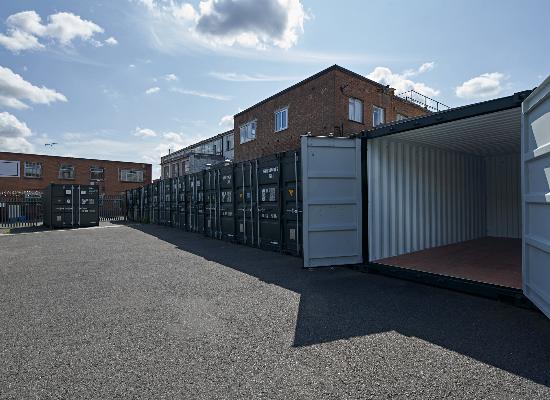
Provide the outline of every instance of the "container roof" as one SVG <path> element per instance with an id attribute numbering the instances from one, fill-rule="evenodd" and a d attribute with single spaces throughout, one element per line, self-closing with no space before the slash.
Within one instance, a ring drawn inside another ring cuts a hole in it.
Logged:
<path id="1" fill-rule="evenodd" d="M 359 135 L 363 138 L 370 138 L 387 137 L 387 139 L 407 142 L 413 144 L 483 156 L 499 155 L 521 153 L 521 102 L 528 96 L 531 91 L 525 91 L 503 98 L 475 104 L 386 124 L 369 131 L 364 131 Z"/>

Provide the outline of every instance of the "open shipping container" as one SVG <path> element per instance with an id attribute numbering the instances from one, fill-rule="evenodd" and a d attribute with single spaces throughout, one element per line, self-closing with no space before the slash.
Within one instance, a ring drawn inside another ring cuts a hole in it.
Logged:
<path id="1" fill-rule="evenodd" d="M 550 103 L 548 99 L 548 80 L 529 96 L 530 90 L 507 97 L 389 124 L 362 134 L 366 175 L 363 179 L 366 213 L 363 222 L 365 262 L 367 270 L 459 289 L 486 295 L 516 298 L 518 303 L 525 302 L 522 292 L 544 312 L 550 316 L 550 194 L 550 127 Z"/>

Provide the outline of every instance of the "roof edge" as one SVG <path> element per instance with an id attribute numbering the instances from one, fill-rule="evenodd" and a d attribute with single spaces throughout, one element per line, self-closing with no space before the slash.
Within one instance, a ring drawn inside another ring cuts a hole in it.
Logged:
<path id="1" fill-rule="evenodd" d="M 98 159 L 85 158 L 81 157 L 75 157 L 61 156 L 55 155 L 57 156 L 42 154 L 30 153 L 14 152 L 0 151 L 0 158 L 2 154 L 24 155 L 27 156 L 36 156 L 52 158 L 61 158 L 81 160 L 94 161 L 108 162 L 125 163 L 137 164 L 150 165 L 152 166 L 154 164 L 144 162 L 134 161 L 122 161 L 118 160 Z"/>
<path id="2" fill-rule="evenodd" d="M 244 113 L 258 106 L 267 102 L 272 99 L 285 93 L 296 88 L 313 80 L 325 74 L 334 70 L 350 74 L 356 77 L 364 80 L 369 82 L 382 88 L 386 86 L 367 78 L 359 74 L 335 64 L 301 81 L 271 96 L 234 115 L 234 118 L 239 116 Z"/>
<path id="3" fill-rule="evenodd" d="M 529 96 L 532 90 L 525 90 L 506 97 L 468 105 L 428 114 L 399 121 L 396 121 L 385 124 L 371 130 L 367 130 L 360 132 L 359 137 L 368 139 L 381 137 L 412 130 L 459 120 L 500 111 L 516 107 L 521 107 L 522 102 Z"/>

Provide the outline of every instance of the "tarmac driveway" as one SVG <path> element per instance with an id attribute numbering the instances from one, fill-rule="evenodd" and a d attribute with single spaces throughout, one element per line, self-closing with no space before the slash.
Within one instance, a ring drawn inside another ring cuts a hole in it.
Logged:
<path id="1" fill-rule="evenodd" d="M 550 321 L 543 314 L 486 299 L 386 277 L 363 274 L 344 268 L 301 269 L 302 259 L 235 245 L 164 226 L 103 224 L 95 228 L 47 231 L 0 235 L 0 399 L 95 398 L 283 399 L 432 398 L 550 399 Z"/>

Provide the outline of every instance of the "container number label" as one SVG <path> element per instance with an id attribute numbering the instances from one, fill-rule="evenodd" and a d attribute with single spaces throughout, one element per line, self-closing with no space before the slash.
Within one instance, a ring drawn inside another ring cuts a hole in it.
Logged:
<path id="1" fill-rule="evenodd" d="M 296 240 L 296 236 L 295 234 L 296 230 L 294 229 L 290 229 L 290 240 Z"/>

